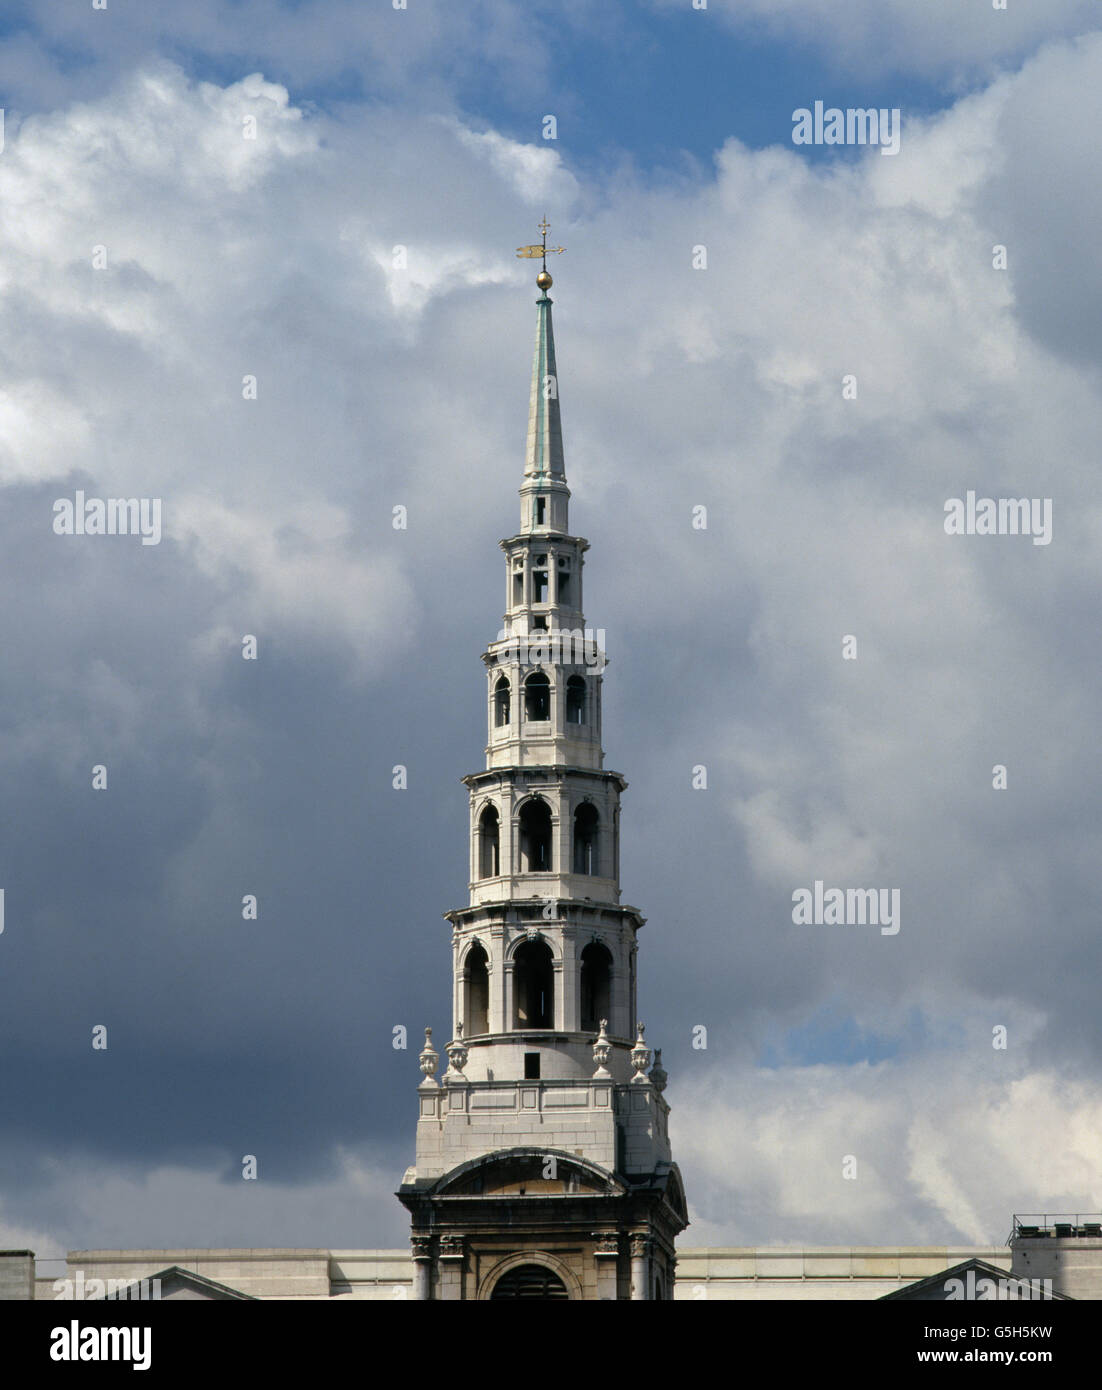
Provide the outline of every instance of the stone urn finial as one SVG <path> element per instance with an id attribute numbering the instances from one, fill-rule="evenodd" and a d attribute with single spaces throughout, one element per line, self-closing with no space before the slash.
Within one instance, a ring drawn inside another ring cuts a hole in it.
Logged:
<path id="1" fill-rule="evenodd" d="M 443 1079 L 445 1083 L 461 1081 L 467 1081 L 463 1074 L 463 1070 L 468 1060 L 469 1050 L 462 1037 L 463 1025 L 459 1023 L 456 1030 L 457 1034 L 456 1038 L 448 1044 L 446 1048 L 449 1064 Z"/>
<path id="2" fill-rule="evenodd" d="M 612 1080 L 611 1075 L 607 1068 L 607 1063 L 611 1054 L 611 1044 L 607 1034 L 608 1019 L 600 1019 L 600 1032 L 593 1046 L 593 1057 L 597 1068 L 593 1075 L 593 1079 Z"/>
<path id="3" fill-rule="evenodd" d="M 425 1045 L 419 1056 L 420 1067 L 424 1075 L 424 1080 L 420 1084 L 424 1087 L 438 1087 L 439 1083 L 434 1076 L 439 1060 L 439 1054 L 433 1049 L 431 1040 L 432 1032 L 431 1026 L 425 1028 Z"/>
<path id="4" fill-rule="evenodd" d="M 662 1066 L 662 1048 L 655 1049 L 654 1062 L 649 1074 L 649 1079 L 659 1093 L 664 1091 L 668 1082 L 668 1074 Z"/>
<path id="5" fill-rule="evenodd" d="M 630 1080 L 635 1084 L 650 1084 L 646 1071 L 651 1059 L 651 1052 L 644 1041 L 645 1025 L 640 1021 L 637 1026 L 637 1038 L 630 1055 L 635 1073 Z"/>

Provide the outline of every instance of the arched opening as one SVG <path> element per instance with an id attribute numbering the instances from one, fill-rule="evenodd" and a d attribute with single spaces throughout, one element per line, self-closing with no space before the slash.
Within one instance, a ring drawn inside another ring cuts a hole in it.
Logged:
<path id="1" fill-rule="evenodd" d="M 597 842 L 599 818 L 596 809 L 591 803 L 583 802 L 575 811 L 574 819 L 573 858 L 573 872 L 579 874 L 594 875 L 598 873 L 598 861 Z"/>
<path id="2" fill-rule="evenodd" d="M 535 567 L 532 572 L 532 602 L 536 604 L 546 603 L 548 598 L 548 579 L 547 558 L 546 554 L 535 555 L 534 563 Z"/>
<path id="3" fill-rule="evenodd" d="M 490 1295 L 490 1301 L 522 1299 L 529 1300 L 566 1300 L 569 1296 L 564 1283 L 554 1271 L 542 1265 L 526 1264 L 511 1268 L 497 1281 Z"/>
<path id="4" fill-rule="evenodd" d="M 479 878 L 499 876 L 500 872 L 500 828 L 498 810 L 492 806 L 486 806 L 479 819 Z"/>
<path id="5" fill-rule="evenodd" d="M 464 1010 L 465 1036 L 473 1036 L 488 1033 L 489 986 L 488 958 L 485 949 L 476 941 L 466 959 L 464 980 L 465 990 Z"/>
<path id="6" fill-rule="evenodd" d="M 554 973 L 552 952 L 545 942 L 528 940 L 517 949 L 514 959 L 514 987 L 516 1028 L 551 1028 L 553 1024 L 553 983 Z"/>
<path id="7" fill-rule="evenodd" d="M 527 677 L 525 683 L 525 718 L 531 722 L 542 722 L 550 719 L 550 680 L 545 673 L 537 671 Z"/>
<path id="8" fill-rule="evenodd" d="M 511 695 L 509 681 L 503 675 L 496 684 L 494 695 L 494 711 L 495 727 L 503 727 L 509 725 L 511 714 Z"/>
<path id="9" fill-rule="evenodd" d="M 566 707 L 566 723 L 579 725 L 584 724 L 586 683 L 583 677 L 575 675 L 569 678 L 567 684 Z"/>
<path id="10" fill-rule="evenodd" d="M 608 1019 L 610 1012 L 612 958 L 609 952 L 601 943 L 592 942 L 582 951 L 580 978 L 580 1017 L 581 1028 L 586 1031 L 595 1031 L 599 1029 L 601 1019 Z"/>
<path id="11" fill-rule="evenodd" d="M 520 872 L 547 872 L 551 870 L 551 849 L 552 829 L 551 812 L 548 803 L 540 799 L 534 799 L 525 803 L 521 810 L 519 819 L 520 839 Z"/>
<path id="12" fill-rule="evenodd" d="M 560 556 L 558 560 L 557 583 L 557 602 L 562 605 L 571 605 L 572 601 L 570 563 L 567 557 Z"/>

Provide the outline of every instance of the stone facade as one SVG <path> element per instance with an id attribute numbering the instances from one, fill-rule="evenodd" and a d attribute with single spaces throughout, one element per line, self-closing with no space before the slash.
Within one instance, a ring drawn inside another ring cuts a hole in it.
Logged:
<path id="1" fill-rule="evenodd" d="M 1024 1280 L 1049 1280 L 1055 1293 L 1064 1294 L 1077 1299 L 1102 1299 L 1102 1239 L 1079 1236 L 1057 1237 L 1051 1235 L 1028 1238 L 1016 1238 L 1014 1242 L 1014 1276 Z"/>
<path id="2" fill-rule="evenodd" d="M 73 1251 L 64 1270 L 51 1265 L 48 1273 L 39 1271 L 33 1297 L 55 1300 L 58 1275 L 84 1280 L 149 1280 L 168 1267 L 186 1269 L 217 1284 L 262 1300 L 396 1301 L 414 1298 L 417 1265 L 434 1260 L 433 1244 L 415 1236 L 411 1250 L 223 1250 Z M 753 1301 L 876 1300 L 973 1258 L 1010 1274 L 1013 1254 L 1006 1246 L 991 1247 L 750 1247 L 678 1249 L 673 1297 L 679 1301 Z M 495 1228 L 491 1223 L 467 1236 L 441 1236 L 442 1277 L 454 1297 L 474 1297 L 509 1269 L 509 1262 L 529 1263 L 533 1254 L 558 1274 L 577 1298 L 627 1298 L 631 1261 L 649 1254 L 617 1231 L 588 1229 L 584 1194 L 563 1208 L 557 1228 L 524 1223 L 534 1208 L 502 1197 Z M 8 1283 L 8 1297 L 32 1297 L 25 1279 Z"/>
<path id="3" fill-rule="evenodd" d="M 0 1301 L 27 1300 L 33 1298 L 36 1278 L 35 1259 L 33 1252 L 26 1250 L 0 1251 Z"/>

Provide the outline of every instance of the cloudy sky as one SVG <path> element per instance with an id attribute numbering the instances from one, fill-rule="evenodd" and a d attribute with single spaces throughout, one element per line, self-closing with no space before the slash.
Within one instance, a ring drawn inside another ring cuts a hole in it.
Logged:
<path id="1" fill-rule="evenodd" d="M 53 1256 L 83 1246 L 400 1246 L 408 1219 L 392 1195 L 413 1155 L 419 1029 L 449 1034 L 450 909 L 466 902 L 467 774 L 484 756 L 482 648 L 499 628 L 504 586 L 497 540 L 516 528 L 534 319 L 532 269 L 512 256 L 546 212 L 567 251 L 554 268 L 558 359 L 574 529 L 588 537 L 587 619 L 607 632 L 606 763 L 624 772 L 623 897 L 643 910 L 640 1009 L 670 1073 L 671 1133 L 689 1190 L 692 1244 L 1001 1243 L 1015 1211 L 1093 1211 L 1102 1206 L 1099 795 L 1102 362 L 1102 39 L 1095 0 L 974 1 L 804 0 L 470 3 L 256 0 L 49 6 L 12 0 L 0 25 L 0 409 L 1 644 L 0 1243 Z M 815 103 L 901 109 L 901 151 L 793 146 L 792 111 Z M 53 506 L 76 494 L 162 498 L 164 539 L 54 535 Z M 814 883 L 899 889 L 901 930 L 793 924 L 792 893 Z M 945 534 L 944 502 L 967 493 L 1052 500 L 1052 540 Z M 241 1155 L 257 1155 L 259 1181 L 241 1181 Z"/>

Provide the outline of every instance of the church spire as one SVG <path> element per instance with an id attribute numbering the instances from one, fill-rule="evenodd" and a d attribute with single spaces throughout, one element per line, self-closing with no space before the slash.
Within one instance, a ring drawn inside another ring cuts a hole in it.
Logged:
<path id="1" fill-rule="evenodd" d="M 552 301 L 545 290 L 551 285 L 551 275 L 542 271 L 538 279 L 543 290 L 537 304 L 536 340 L 533 360 L 525 467 L 525 477 L 565 482 L 565 475 L 557 371 L 552 320 Z"/>
<path id="2" fill-rule="evenodd" d="M 535 520 L 538 511 L 549 514 L 559 508 L 550 505 L 549 484 L 559 484 L 565 492 L 565 474 L 557 370 L 552 319 L 552 301 L 547 293 L 553 282 L 546 263 L 547 254 L 561 254 L 565 248 L 547 246 L 548 224 L 545 217 L 539 226 L 542 234 L 541 244 L 517 248 L 517 257 L 542 260 L 542 268 L 535 280 L 542 294 L 537 301 L 536 339 L 533 360 L 524 477 L 522 522 L 527 530 L 540 523 Z M 565 529 L 566 513 L 564 504 L 558 519 L 561 529 Z M 535 499 L 542 495 L 544 500 L 541 506 Z"/>
<path id="3" fill-rule="evenodd" d="M 663 1069 L 648 1077 L 651 1054 L 637 1020 L 636 940 L 645 918 L 620 898 L 620 773 L 605 768 L 601 743 L 604 634 L 585 627 L 581 590 L 587 540 L 570 533 L 549 289 L 545 220 L 541 245 L 520 248 L 517 255 L 542 259 L 520 531 L 500 542 L 505 559 L 506 605 L 502 628 L 483 653 L 486 717 L 485 767 L 463 778 L 469 794 L 469 902 L 445 914 L 452 927 L 453 1038 L 445 1047 L 449 1067 L 439 1082 L 430 1038 L 421 1056 L 416 1160 L 398 1194 L 411 1213 L 417 1299 L 516 1298 L 671 1299 L 675 1236 L 687 1223 L 683 1192 L 669 1144 Z"/>

